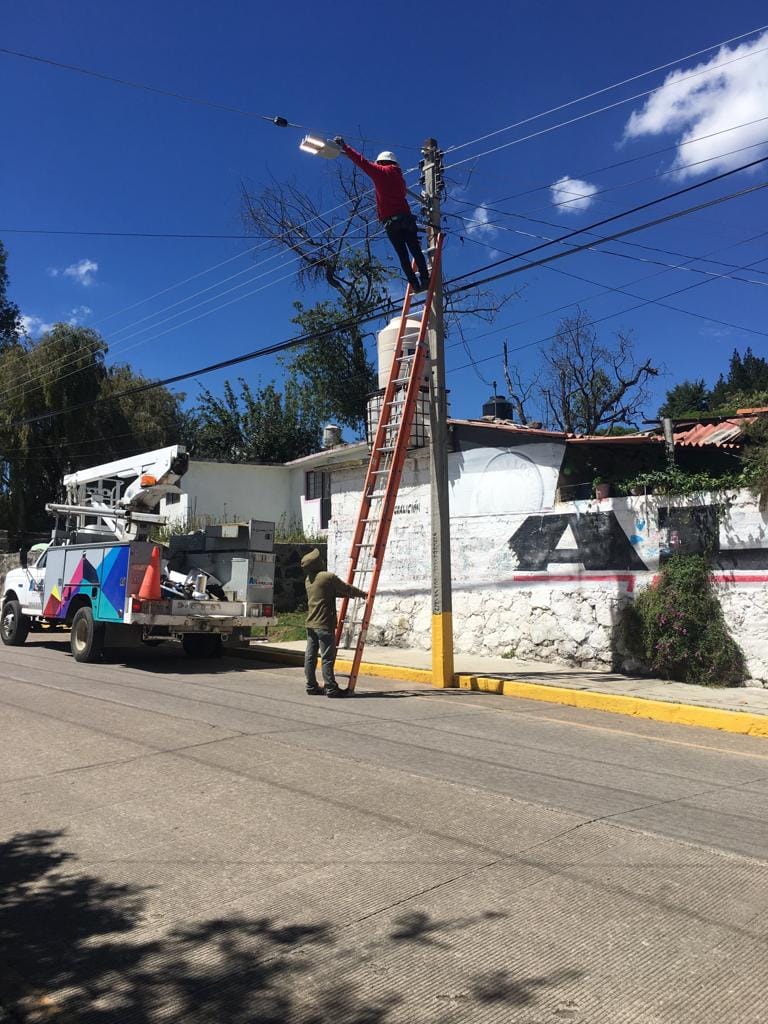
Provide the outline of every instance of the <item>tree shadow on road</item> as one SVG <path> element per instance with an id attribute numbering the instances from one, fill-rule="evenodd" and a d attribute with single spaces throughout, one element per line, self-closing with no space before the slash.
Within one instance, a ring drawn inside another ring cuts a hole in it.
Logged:
<path id="1" fill-rule="evenodd" d="M 395 1012 L 398 1021 L 409 1021 L 408 1001 L 419 978 L 399 979 L 390 992 L 372 984 L 367 972 L 372 952 L 347 941 L 329 922 L 284 922 L 272 917 L 226 916 L 165 928 L 147 926 L 146 917 L 151 891 L 132 884 L 118 884 L 75 870 L 75 855 L 60 848 L 63 832 L 39 831 L 17 835 L 0 845 L 0 1018 L 23 1024 L 54 1021 L 58 1024 L 317 1024 L 388 1024 Z M 389 933 L 378 943 L 377 958 L 386 956 L 404 943 L 443 946 L 445 935 L 503 915 L 492 911 L 439 922 L 416 911 L 396 918 Z M 538 991 L 557 980 L 557 976 L 514 980 L 506 971 L 477 976 L 462 997 L 472 1002 L 472 1020 L 481 1020 L 488 1004 L 523 1006 L 538 1001 Z M 445 1020 L 443 1003 L 428 1019 Z"/>

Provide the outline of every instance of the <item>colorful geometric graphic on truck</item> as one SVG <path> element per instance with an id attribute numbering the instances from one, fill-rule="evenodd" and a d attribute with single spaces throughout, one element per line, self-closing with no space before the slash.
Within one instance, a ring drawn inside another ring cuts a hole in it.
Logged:
<path id="1" fill-rule="evenodd" d="M 51 584 L 46 596 L 43 613 L 46 618 L 59 619 L 66 618 L 72 601 L 81 594 L 88 597 L 97 620 L 106 621 L 122 621 L 126 595 L 126 582 L 130 549 L 123 545 L 83 550 L 61 548 L 50 552 L 45 581 Z"/>

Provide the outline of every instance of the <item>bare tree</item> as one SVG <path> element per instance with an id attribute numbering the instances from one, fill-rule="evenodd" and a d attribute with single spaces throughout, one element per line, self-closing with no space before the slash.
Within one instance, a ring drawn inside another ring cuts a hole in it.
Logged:
<path id="1" fill-rule="evenodd" d="M 321 301 L 310 307 L 296 301 L 295 321 L 306 333 L 333 328 L 333 334 L 311 343 L 285 359 L 288 369 L 312 386 L 324 416 L 331 416 L 357 429 L 363 421 L 368 394 L 376 388 L 376 371 L 366 352 L 366 341 L 377 325 L 363 326 L 356 322 L 389 303 L 393 315 L 396 311 L 390 295 L 390 283 L 400 278 L 400 268 L 393 269 L 377 255 L 376 246 L 384 231 L 377 220 L 370 180 L 348 161 L 339 162 L 330 170 L 330 194 L 313 196 L 291 183 L 273 182 L 256 195 L 242 185 L 242 209 L 246 228 L 278 250 L 287 250 L 297 258 L 297 280 L 302 287 L 326 284 L 336 295 L 335 302 Z M 510 297 L 479 289 L 456 296 L 446 295 L 445 311 L 448 328 L 455 328 L 471 357 L 463 332 L 463 321 L 474 316 L 490 322 Z"/>
<path id="2" fill-rule="evenodd" d="M 619 331 L 611 344 L 600 343 L 590 316 L 580 308 L 576 315 L 562 320 L 551 344 L 544 354 L 544 362 L 539 383 L 540 398 L 546 420 L 555 428 L 571 433 L 590 434 L 620 425 L 635 425 L 650 397 L 648 383 L 660 372 L 649 359 L 638 363 L 631 334 Z"/>
<path id="3" fill-rule="evenodd" d="M 514 406 L 518 420 L 522 425 L 527 425 L 531 422 L 525 410 L 525 404 L 531 402 L 539 386 L 539 373 L 525 381 L 517 364 L 510 367 L 508 359 L 508 347 L 506 339 L 503 344 L 503 370 L 508 392 L 509 401 Z"/>

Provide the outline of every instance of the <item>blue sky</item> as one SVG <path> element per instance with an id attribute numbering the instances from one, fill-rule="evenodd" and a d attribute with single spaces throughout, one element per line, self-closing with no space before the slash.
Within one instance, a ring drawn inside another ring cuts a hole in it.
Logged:
<path id="1" fill-rule="evenodd" d="M 298 0 L 289 6 L 224 2 L 114 3 L 43 0 L 26 6 L 2 0 L 2 46 L 247 110 L 286 117 L 312 129 L 371 139 L 367 152 L 392 147 L 406 167 L 416 162 L 423 138 L 433 134 L 446 150 L 768 22 L 762 2 L 647 4 L 632 7 L 598 0 L 588 5 L 533 2 L 443 3 L 433 30 L 423 20 L 429 9 L 395 4 L 388 24 L 381 6 L 338 1 L 325 14 L 319 4 Z M 55 320 L 76 320 L 101 330 L 116 360 L 125 359 L 150 376 L 167 376 L 291 336 L 292 300 L 312 301 L 315 293 L 299 293 L 287 267 L 260 277 L 287 258 L 256 266 L 268 254 L 246 241 L 17 234 L 11 228 L 75 231 L 238 234 L 240 180 L 257 188 L 272 175 L 312 190 L 327 187 L 329 164 L 298 152 L 301 132 L 0 54 L 5 153 L 0 170 L 0 236 L 8 248 L 12 298 L 19 304 L 33 335 Z M 446 278 L 536 244 L 539 236 L 560 234 L 768 153 L 768 120 L 733 132 L 724 130 L 768 115 L 768 36 L 752 36 L 446 155 L 449 195 L 445 210 L 466 219 L 447 218 Z M 510 279 L 502 286 L 518 290 L 493 326 L 467 322 L 464 333 L 477 370 L 456 335 L 448 340 L 447 365 L 453 415 L 477 416 L 495 378 L 504 392 L 500 353 L 505 338 L 524 375 L 540 364 L 538 341 L 547 337 L 577 301 L 599 320 L 601 335 L 632 329 L 639 357 L 650 357 L 664 367 L 649 414 L 672 383 L 697 375 L 713 382 L 736 346 L 765 354 L 768 326 L 768 261 L 746 271 L 733 270 L 768 256 L 766 237 L 741 245 L 768 225 L 768 189 L 627 239 L 665 252 L 612 243 L 612 254 L 585 252 Z M 762 166 L 617 225 L 630 224 L 767 180 Z M 266 359 L 200 379 L 215 390 L 239 372 L 253 383 L 281 378 L 279 365 Z M 750 281 L 719 279 L 659 265 L 684 262 L 680 254 L 722 261 L 692 266 Z M 665 300 L 698 316 L 651 304 L 623 313 L 630 307 L 700 281 L 702 286 Z M 563 127 L 554 125 L 650 89 L 659 91 Z M 683 83 L 668 81 L 716 63 L 724 66 Z M 606 166 L 666 147 L 668 152 L 611 169 Z M 551 223 L 537 224 L 510 216 L 512 212 Z M 626 287 L 638 300 L 610 290 Z M 191 399 L 198 385 L 184 385 Z"/>

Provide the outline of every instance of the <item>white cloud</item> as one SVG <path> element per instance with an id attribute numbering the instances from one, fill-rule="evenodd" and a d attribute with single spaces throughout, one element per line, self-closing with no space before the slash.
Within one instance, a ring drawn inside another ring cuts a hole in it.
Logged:
<path id="1" fill-rule="evenodd" d="M 92 313 L 92 309 L 84 304 L 73 308 L 70 312 L 68 323 L 71 325 L 76 325 L 81 323 Z"/>
<path id="2" fill-rule="evenodd" d="M 42 318 L 34 315 L 22 315 L 20 319 L 22 331 L 31 338 L 38 338 L 43 334 L 51 330 L 55 324 L 44 322 Z"/>
<path id="3" fill-rule="evenodd" d="M 475 209 L 470 217 L 466 219 L 466 232 L 472 237 L 483 240 L 492 239 L 498 234 L 498 228 L 489 222 L 489 212 L 485 204 L 482 204 Z"/>
<path id="4" fill-rule="evenodd" d="M 572 178 L 566 175 L 561 178 L 550 187 L 550 191 L 553 205 L 558 206 L 561 212 L 569 213 L 588 209 L 594 202 L 594 196 L 598 190 L 597 186 L 582 180 Z"/>
<path id="5" fill-rule="evenodd" d="M 755 144 L 766 138 L 768 122 L 764 121 L 718 135 L 714 134 L 765 116 L 768 112 L 768 49 L 758 53 L 768 45 L 768 31 L 755 39 L 732 48 L 724 46 L 709 60 L 691 68 L 672 72 L 639 110 L 633 111 L 625 127 L 624 139 L 633 139 L 648 135 L 677 134 L 678 149 L 671 168 L 679 180 L 726 170 L 768 154 L 768 145 L 757 146 L 744 152 L 722 155 L 730 151 Z M 680 80 L 698 72 L 704 72 L 733 58 L 743 58 L 705 74 L 700 74 L 679 84 Z M 709 161 L 688 169 L 682 166 L 704 160 Z M 695 142 L 689 141 L 706 135 L 715 136 Z"/>
<path id="6" fill-rule="evenodd" d="M 64 268 L 49 267 L 47 271 L 50 277 L 64 276 L 72 278 L 87 288 L 94 283 L 95 275 L 98 270 L 99 265 L 96 261 L 85 258 Z"/>

